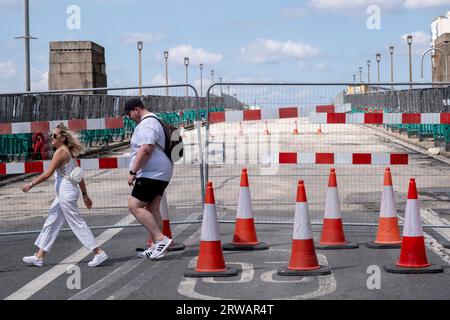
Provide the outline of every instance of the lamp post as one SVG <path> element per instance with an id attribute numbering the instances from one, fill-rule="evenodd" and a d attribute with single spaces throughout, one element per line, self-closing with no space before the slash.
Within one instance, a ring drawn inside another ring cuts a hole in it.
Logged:
<path id="1" fill-rule="evenodd" d="M 353 74 L 353 83 L 357 82 L 356 81 L 356 76 L 357 75 Z"/>
<path id="2" fill-rule="evenodd" d="M 445 77 L 444 81 L 447 82 L 448 82 L 448 61 L 447 56 L 443 50 L 437 47 L 433 47 L 426 50 L 422 53 L 421 62 L 421 78 L 423 78 L 423 59 L 425 55 L 427 52 L 436 50 L 441 53 L 444 59 L 445 63 Z M 434 54 L 433 56 L 435 56 Z"/>
<path id="3" fill-rule="evenodd" d="M 138 41 L 137 44 L 138 51 L 139 67 L 139 96 L 142 96 L 142 54 L 141 54 L 143 47 L 143 43 L 142 41 Z"/>
<path id="4" fill-rule="evenodd" d="M 378 91 L 380 91 L 380 68 L 381 54 L 379 53 L 376 54 L 377 69 L 377 73 L 378 87 Z"/>
<path id="5" fill-rule="evenodd" d="M 371 61 L 369 60 L 367 60 L 368 74 L 368 83 L 370 83 L 370 65 Z"/>
<path id="6" fill-rule="evenodd" d="M 201 98 L 203 96 L 202 93 L 202 85 L 203 87 L 202 80 L 202 76 L 203 64 L 201 64 L 199 65 L 200 69 L 200 94 Z"/>
<path id="7" fill-rule="evenodd" d="M 390 65 L 391 71 L 390 70 L 391 77 L 391 88 L 394 89 L 394 81 L 393 64 L 393 59 L 394 47 L 392 46 L 390 46 L 389 51 L 391 58 L 391 67 Z"/>
<path id="8" fill-rule="evenodd" d="M 169 53 L 168 51 L 164 51 L 165 67 L 165 82 L 166 86 L 169 86 L 168 85 L 168 59 Z M 168 96 L 168 94 L 169 88 L 167 87 L 166 90 L 166 96 Z"/>
<path id="9" fill-rule="evenodd" d="M 412 39 L 412 35 L 408 35 L 407 37 L 407 41 L 409 48 L 409 75 L 410 89 L 412 89 L 412 58 L 411 49 Z"/>
<path id="10" fill-rule="evenodd" d="M 188 74 L 189 58 L 187 57 L 185 57 L 184 60 L 185 69 L 186 73 L 185 71 L 186 80 L 186 84 L 187 86 L 188 84 Z M 186 98 L 187 100 L 188 94 L 188 88 L 186 85 Z"/>
<path id="11" fill-rule="evenodd" d="M 360 65 L 358 69 L 359 69 L 359 82 L 362 83 L 362 68 Z"/>
<path id="12" fill-rule="evenodd" d="M 223 93 L 222 92 L 222 84 L 221 86 L 220 84 L 220 89 L 221 97 Z M 222 77 L 219 77 L 219 83 L 221 84 L 222 82 Z"/>

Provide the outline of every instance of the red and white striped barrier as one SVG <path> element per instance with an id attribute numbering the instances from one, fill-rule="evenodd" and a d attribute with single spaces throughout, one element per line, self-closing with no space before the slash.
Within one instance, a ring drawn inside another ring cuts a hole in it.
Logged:
<path id="1" fill-rule="evenodd" d="M 273 108 L 268 108 L 249 110 L 241 110 L 231 111 L 213 112 L 209 113 L 209 124 L 227 122 L 252 121 L 256 120 L 277 119 L 288 118 L 307 117 L 312 112 L 318 112 L 322 113 L 333 112 L 347 112 L 351 111 L 351 104 L 343 104 L 341 105 L 324 105 L 300 107 L 296 106 Z"/>
<path id="2" fill-rule="evenodd" d="M 281 152 L 277 154 L 271 155 L 265 161 L 261 161 L 261 164 L 269 164 L 273 163 L 286 164 L 329 164 L 374 165 L 408 165 L 408 154 L 394 153 L 311 153 L 289 152 Z M 51 160 L 38 161 L 11 163 L 0 163 L 0 175 L 38 173 L 42 173 L 49 167 Z M 101 158 L 81 159 L 77 160 L 81 168 L 85 170 L 120 169 L 129 167 L 129 157 L 116 157 L 114 158 Z"/>
<path id="3" fill-rule="evenodd" d="M 274 119 L 305 117 L 309 117 L 309 124 L 450 124 L 450 113 L 348 113 L 348 106 L 344 105 L 338 107 L 332 105 L 328 106 L 317 106 L 313 108 L 307 107 L 287 107 L 264 109 L 231 111 L 215 112 L 209 113 L 209 124 L 226 122 L 227 123 L 245 121 L 265 120 Z"/>
<path id="4" fill-rule="evenodd" d="M 278 160 L 279 164 L 341 164 L 364 165 L 408 165 L 408 154 L 394 153 L 311 153 L 289 152 L 280 152 Z"/>
<path id="5" fill-rule="evenodd" d="M 309 124 L 450 124 L 450 113 L 310 113 L 309 120 Z"/>
<path id="6" fill-rule="evenodd" d="M 48 160 L 46 161 L 39 161 L 16 163 L 0 163 L 0 175 L 18 174 L 35 173 L 41 173 L 45 171 L 49 166 L 52 161 Z M 122 168 L 129 168 L 129 157 L 118 157 L 116 158 L 106 158 L 84 159 L 79 159 L 78 163 L 81 168 L 85 170 L 115 169 Z"/>
<path id="7" fill-rule="evenodd" d="M 21 134 L 25 133 L 50 132 L 62 121 L 67 127 L 73 131 L 90 130 L 110 129 L 123 128 L 124 126 L 123 118 L 117 117 L 119 118 L 109 118 L 87 119 L 62 120 L 48 121 L 29 122 L 7 123 L 0 123 L 0 134 Z"/>

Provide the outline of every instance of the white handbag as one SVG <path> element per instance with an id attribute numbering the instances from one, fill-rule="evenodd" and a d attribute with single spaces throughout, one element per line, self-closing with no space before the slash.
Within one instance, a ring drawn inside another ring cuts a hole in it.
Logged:
<path id="1" fill-rule="evenodd" d="M 68 177 L 69 180 L 78 184 L 78 182 L 79 184 L 84 177 L 84 170 L 81 168 L 77 166 L 71 172 Z"/>

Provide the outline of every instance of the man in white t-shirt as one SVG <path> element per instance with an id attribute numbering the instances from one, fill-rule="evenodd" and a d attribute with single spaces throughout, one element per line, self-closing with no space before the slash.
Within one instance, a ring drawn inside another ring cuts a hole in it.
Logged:
<path id="1" fill-rule="evenodd" d="M 159 209 L 161 198 L 172 176 L 173 168 L 173 163 L 164 152 L 165 141 L 166 139 L 164 129 L 157 119 L 155 114 L 147 110 L 140 99 L 136 98 L 132 98 L 125 103 L 124 114 L 137 123 L 131 139 L 131 148 L 128 181 L 128 184 L 134 187 L 128 199 L 128 207 L 131 212 L 142 225 L 148 230 L 150 235 L 153 239 L 153 245 L 138 256 L 145 257 L 152 259 L 158 259 L 164 257 L 166 251 L 173 240 L 162 234 L 162 219 Z"/>

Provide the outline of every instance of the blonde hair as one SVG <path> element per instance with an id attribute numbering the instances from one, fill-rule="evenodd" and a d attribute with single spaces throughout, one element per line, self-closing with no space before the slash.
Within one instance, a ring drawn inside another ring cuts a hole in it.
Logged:
<path id="1" fill-rule="evenodd" d="M 69 149 L 71 153 L 75 156 L 77 156 L 84 151 L 84 147 L 80 141 L 79 140 L 76 134 L 67 127 L 61 122 L 55 127 L 60 130 L 59 131 L 62 137 L 65 137 L 64 143 Z"/>

